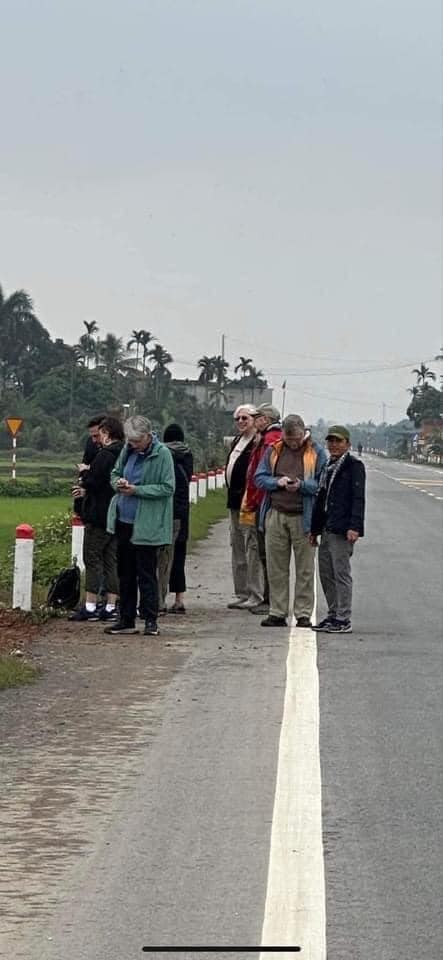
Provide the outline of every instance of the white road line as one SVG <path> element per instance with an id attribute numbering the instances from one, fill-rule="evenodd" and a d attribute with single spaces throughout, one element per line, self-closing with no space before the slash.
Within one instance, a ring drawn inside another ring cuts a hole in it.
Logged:
<path id="1" fill-rule="evenodd" d="M 279 748 L 278 769 L 274 804 L 267 891 L 261 945 L 301 946 L 303 960 L 326 960 L 326 922 L 324 866 L 322 832 L 321 785 L 319 741 L 319 685 L 316 636 L 312 631 L 299 629 L 293 626 L 290 633 L 287 663 L 287 678 L 282 725 Z M 282 954 L 260 953 L 260 960 L 281 960 Z"/>

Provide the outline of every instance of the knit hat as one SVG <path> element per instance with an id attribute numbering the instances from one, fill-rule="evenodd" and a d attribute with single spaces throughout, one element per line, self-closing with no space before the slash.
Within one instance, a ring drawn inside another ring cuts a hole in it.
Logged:
<path id="1" fill-rule="evenodd" d="M 350 434 L 349 430 L 345 427 L 340 425 L 336 425 L 329 428 L 326 436 L 326 440 L 334 438 L 343 439 L 349 442 L 350 440 Z"/>
<path id="2" fill-rule="evenodd" d="M 165 428 L 163 436 L 163 441 L 167 443 L 178 441 L 184 442 L 184 432 L 181 426 L 176 423 L 171 423 Z"/>
<path id="3" fill-rule="evenodd" d="M 262 415 L 271 418 L 273 422 L 280 422 L 280 411 L 276 407 L 269 403 L 263 403 L 257 407 L 257 413 L 259 416 Z"/>

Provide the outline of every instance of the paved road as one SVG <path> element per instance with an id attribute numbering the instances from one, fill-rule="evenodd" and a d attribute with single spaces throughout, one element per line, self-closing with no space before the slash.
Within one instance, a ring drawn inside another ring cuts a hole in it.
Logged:
<path id="1" fill-rule="evenodd" d="M 443 936 L 439 903 L 442 887 L 442 783 L 441 779 L 442 625 L 442 566 L 443 522 L 442 503 L 427 493 L 443 496 L 443 476 L 438 470 L 369 458 L 368 540 L 358 546 L 354 563 L 357 585 L 354 619 L 356 631 L 349 640 L 334 638 L 319 640 L 321 747 L 326 880 L 328 960 L 436 960 L 443 955 Z"/>
<path id="2" fill-rule="evenodd" d="M 8 801 L 21 825 L 36 811 L 48 835 L 53 827 L 58 847 L 55 875 L 44 843 L 35 854 L 35 837 L 15 834 L 5 853 L 3 874 L 16 891 L 4 913 L 4 956 L 11 960 L 128 960 L 141 956 L 142 943 L 260 943 L 265 914 L 272 908 L 272 890 L 268 888 L 270 847 L 278 857 L 273 873 L 291 904 L 303 900 L 306 875 L 293 871 L 294 823 L 316 803 L 312 785 L 300 784 L 293 765 L 290 769 L 298 806 L 288 806 L 285 835 L 277 801 L 287 764 L 293 764 L 303 731 L 313 726 L 303 706 L 303 685 L 288 697 L 285 660 L 294 680 L 316 642 L 312 633 L 304 642 L 287 631 L 264 631 L 250 614 L 224 611 L 230 588 L 225 526 L 221 524 L 191 569 L 191 613 L 186 623 L 166 626 L 161 640 L 125 645 L 120 684 L 128 686 L 117 707 L 103 691 L 89 704 L 88 729 L 97 727 L 96 745 L 87 743 L 84 728 L 70 715 L 74 741 L 64 738 L 63 750 L 52 748 L 45 766 L 42 746 L 23 724 L 14 739 L 10 717 L 28 697 L 31 710 L 40 710 L 35 690 L 9 696 L 6 741 L 10 747 L 13 773 L 8 777 Z M 437 832 L 441 821 L 440 739 L 442 502 L 419 491 L 436 472 L 368 458 L 369 478 L 368 538 L 358 546 L 355 559 L 356 598 L 353 636 L 319 639 L 320 727 L 328 960 L 438 960 L 443 954 L 443 935 L 437 907 L 442 864 Z M 68 662 L 66 690 L 74 689 L 73 676 L 82 676 L 83 662 L 97 673 L 96 648 L 78 643 L 76 662 Z M 71 831 L 60 829 L 60 815 L 49 802 L 45 823 L 44 790 L 52 781 L 64 798 L 63 820 L 71 818 Z M 304 941 L 304 956 L 310 960 L 326 960 L 320 940 Z M 32 768 L 32 801 L 26 809 L 24 774 Z M 32 868 L 32 878 L 16 867 L 20 853 Z M 124 749 L 116 760 L 114 747 L 125 725 Z M 411 475 L 420 480 L 422 487 L 403 483 Z M 69 771 L 69 802 L 62 792 Z M 303 756 L 299 755 L 297 768 L 302 778 Z M 324 892 L 319 874 L 318 896 Z"/>

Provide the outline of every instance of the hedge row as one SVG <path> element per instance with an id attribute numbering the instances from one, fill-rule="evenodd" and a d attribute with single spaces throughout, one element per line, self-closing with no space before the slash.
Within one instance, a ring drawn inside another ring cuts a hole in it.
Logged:
<path id="1" fill-rule="evenodd" d="M 73 482 L 66 479 L 59 479 L 48 476 L 42 476 L 33 481 L 29 480 L 0 480 L 0 496 L 25 498 L 30 497 L 36 497 L 69 496 Z"/>

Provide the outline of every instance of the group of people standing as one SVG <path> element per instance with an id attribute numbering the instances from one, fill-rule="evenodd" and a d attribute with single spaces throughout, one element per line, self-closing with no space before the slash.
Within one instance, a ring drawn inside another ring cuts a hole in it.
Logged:
<path id="1" fill-rule="evenodd" d="M 85 523 L 83 554 L 85 569 L 85 603 L 70 617 L 74 621 L 109 621 L 104 631 L 109 634 L 133 634 L 137 632 L 136 613 L 145 621 L 145 635 L 158 635 L 158 617 L 167 613 L 184 614 L 186 544 L 189 533 L 189 484 L 193 471 L 192 453 L 185 442 L 182 428 L 174 422 L 165 429 L 162 443 L 153 432 L 150 421 L 144 416 L 129 417 L 123 424 L 115 417 L 94 417 L 88 424 L 89 436 L 83 460 L 79 467 L 79 479 L 74 489 L 75 509 Z M 168 611 L 166 603 L 169 590 L 175 594 L 175 600 Z"/>
<path id="2" fill-rule="evenodd" d="M 227 457 L 226 474 L 230 520 L 232 567 L 235 598 L 227 607 L 265 615 L 261 622 L 263 627 L 287 626 L 287 617 L 293 614 L 289 601 L 291 552 L 295 562 L 295 586 L 293 610 L 298 627 L 316 629 L 331 633 L 351 633 L 352 579 L 350 561 L 356 541 L 364 534 L 365 470 L 362 461 L 351 454 L 348 428 L 338 425 L 330 428 L 325 439 L 327 448 L 314 441 L 301 416 L 292 414 L 280 422 L 280 413 L 274 406 L 265 403 L 257 407 L 247 403 L 238 407 L 234 415 L 237 432 Z M 314 627 L 311 621 L 314 605 L 315 551 L 320 534 L 319 575 L 328 608 L 326 616 Z"/>
<path id="3" fill-rule="evenodd" d="M 295 615 L 297 626 L 333 633 L 351 633 L 352 579 L 350 562 L 355 543 L 364 534 L 365 470 L 362 460 L 350 454 L 350 434 L 344 426 L 332 426 L 325 437 L 327 450 L 312 438 L 301 416 L 291 413 L 281 424 L 279 410 L 266 402 L 258 407 L 246 403 L 238 407 L 234 416 L 237 432 L 229 451 L 225 468 L 230 518 L 232 569 L 235 597 L 227 607 L 264 615 L 261 624 L 265 627 L 287 626 L 287 616 Z M 95 417 L 88 423 L 89 436 L 74 492 L 75 508 L 84 521 L 85 603 L 70 618 L 75 621 L 107 621 L 106 634 L 135 634 L 137 613 L 145 622 L 145 635 L 157 635 L 159 615 L 184 613 L 186 543 L 189 535 L 189 485 L 193 472 L 193 459 L 180 425 L 173 423 L 166 428 L 161 443 L 146 416 L 130 416 L 123 424 L 112 416 Z M 315 550 L 319 537 L 319 574 L 328 609 L 325 617 L 314 627 L 311 620 L 314 606 Z M 295 561 L 295 600 L 290 605 L 290 566 L 292 553 Z M 175 602 L 167 609 L 167 592 L 175 593 Z"/>

